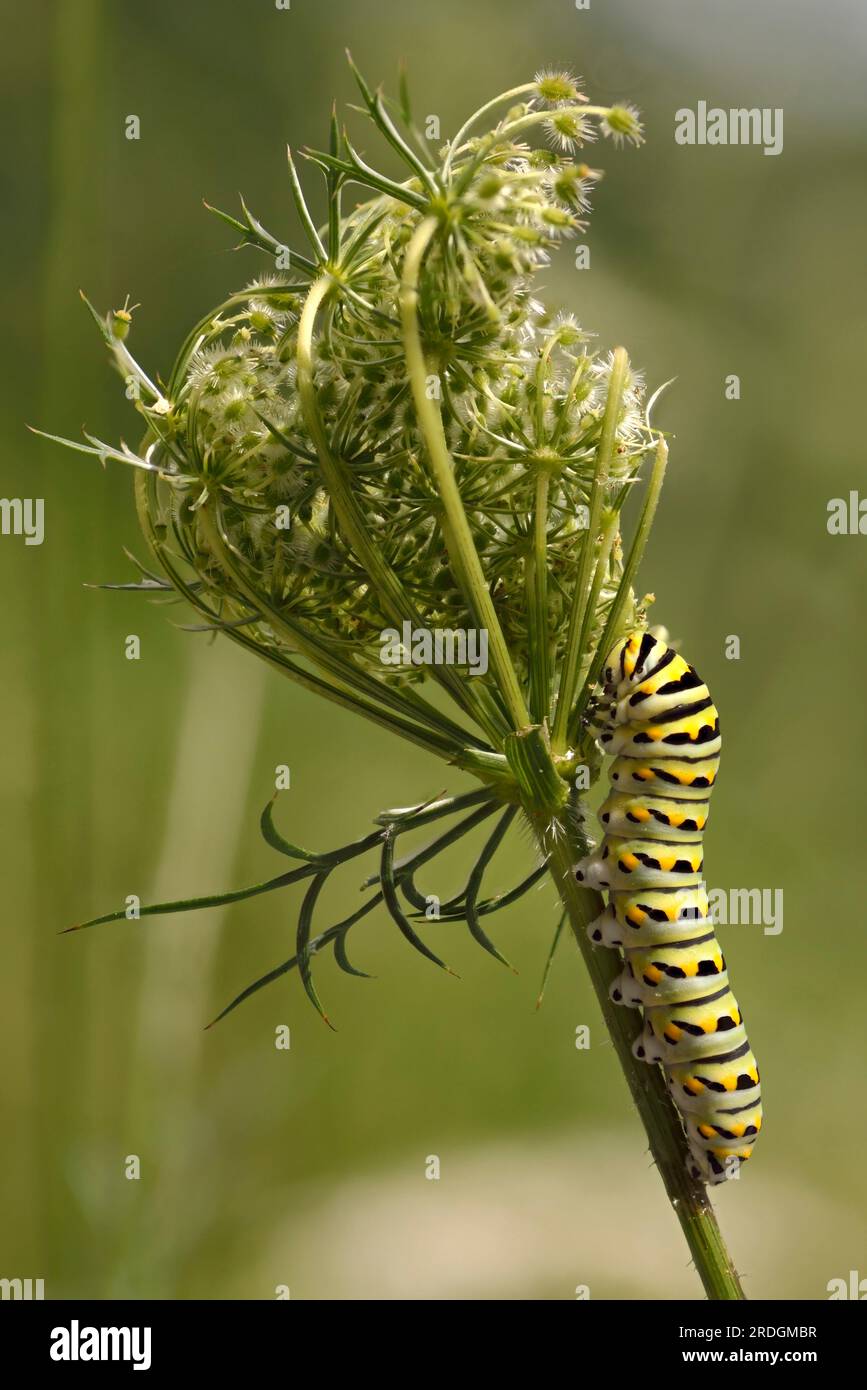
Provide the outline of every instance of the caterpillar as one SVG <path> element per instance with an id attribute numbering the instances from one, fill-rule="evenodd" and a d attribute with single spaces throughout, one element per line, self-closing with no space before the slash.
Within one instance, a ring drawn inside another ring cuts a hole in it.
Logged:
<path id="1" fill-rule="evenodd" d="M 614 1001 L 643 1010 L 644 1026 L 632 1049 L 637 1058 L 662 1066 L 668 1089 L 685 1125 L 691 1176 L 713 1185 L 735 1175 L 750 1156 L 762 1122 L 760 1077 L 715 933 L 703 879 L 703 835 L 719 763 L 721 743 L 718 714 L 706 685 L 691 665 L 652 633 L 637 631 L 618 641 L 606 660 L 589 721 L 603 751 L 613 756 L 609 793 L 598 814 L 603 836 L 600 846 L 574 867 L 579 883 L 608 891 L 608 906 L 587 928 L 591 941 L 622 950 L 624 967 L 610 988 Z"/>

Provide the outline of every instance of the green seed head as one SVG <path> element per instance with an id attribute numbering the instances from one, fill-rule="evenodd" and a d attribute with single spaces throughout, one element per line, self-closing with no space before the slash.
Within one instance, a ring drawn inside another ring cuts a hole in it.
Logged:
<path id="1" fill-rule="evenodd" d="M 569 74 L 547 73 L 507 96 L 507 113 L 479 134 L 482 109 L 443 150 L 432 150 L 412 128 L 402 131 L 379 99 L 359 80 L 371 118 L 404 160 L 405 177 L 397 182 L 360 160 L 348 139 L 333 138 L 329 153 L 307 152 L 326 177 L 329 213 L 323 228 L 313 224 L 291 159 L 291 187 L 310 243 L 303 252 L 288 249 L 243 207 L 243 220 L 219 214 L 272 259 L 278 270 L 230 296 L 190 332 L 162 392 L 132 360 L 124 346 L 131 310 L 111 314 L 108 332 L 125 377 L 133 370 L 148 431 L 139 455 L 100 448 L 139 466 L 138 505 L 146 536 L 172 584 L 216 627 L 311 687 L 444 751 L 472 742 L 500 750 L 508 731 L 529 721 L 554 725 L 565 742 L 568 711 L 606 625 L 635 619 L 616 521 L 653 439 L 644 416 L 641 384 L 622 357 L 597 356 L 574 318 L 553 316 L 534 295 L 534 281 L 558 243 L 579 229 L 597 173 L 569 156 L 601 128 L 615 138 L 639 140 L 641 127 L 632 107 L 590 108 Z M 411 630 L 485 633 L 492 658 L 484 671 L 385 662 L 383 632 Z M 413 692 L 435 680 L 458 707 L 453 717 Z M 343 184 L 368 185 L 368 200 L 343 208 Z"/>

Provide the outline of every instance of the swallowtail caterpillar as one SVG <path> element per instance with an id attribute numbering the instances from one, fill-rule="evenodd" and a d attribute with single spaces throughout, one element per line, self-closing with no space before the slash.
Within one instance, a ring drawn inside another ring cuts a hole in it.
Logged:
<path id="1" fill-rule="evenodd" d="M 638 631 L 619 641 L 607 657 L 590 722 L 604 752 L 614 757 L 609 773 L 610 791 L 598 814 L 604 836 L 598 848 L 575 867 L 578 882 L 608 891 L 608 906 L 587 928 L 592 941 L 623 951 L 624 967 L 610 989 L 613 1000 L 644 1011 L 644 1029 L 632 1048 L 637 1058 L 662 1065 L 670 1093 L 685 1122 L 692 1176 L 714 1184 L 733 1176 L 750 1156 L 762 1122 L 760 1077 L 716 937 L 703 878 L 703 836 L 721 748 L 718 714 L 707 687 L 690 664 L 652 633 Z"/>

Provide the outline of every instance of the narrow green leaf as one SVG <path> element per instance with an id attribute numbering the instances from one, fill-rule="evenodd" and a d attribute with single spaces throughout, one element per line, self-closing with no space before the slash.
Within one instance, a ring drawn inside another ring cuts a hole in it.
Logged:
<path id="1" fill-rule="evenodd" d="M 568 915 L 564 909 L 559 919 L 548 954 L 536 1003 L 537 1010 L 541 1007 L 554 956 Z"/>
<path id="2" fill-rule="evenodd" d="M 382 893 L 375 896 L 348 920 L 334 940 L 333 952 L 336 963 L 344 972 L 357 977 L 369 979 L 374 977 L 352 965 L 348 958 L 346 947 L 346 937 L 351 926 L 367 914 L 382 901 Z"/>
<path id="3" fill-rule="evenodd" d="M 292 155 L 291 149 L 287 147 L 287 155 L 292 195 L 301 221 L 310 242 L 315 251 L 318 265 L 322 265 L 329 259 L 307 205 Z"/>
<path id="4" fill-rule="evenodd" d="M 263 837 L 268 845 L 282 854 L 295 859 L 300 859 L 312 864 L 321 865 L 327 861 L 327 857 L 304 849 L 286 840 L 275 827 L 273 820 L 273 809 L 278 797 L 276 792 L 262 811 L 260 819 L 260 829 Z"/>
<path id="5" fill-rule="evenodd" d="M 146 917 L 193 911 L 213 907 L 223 906 L 270 892 L 309 877 L 315 872 L 314 867 L 304 867 L 288 872 L 260 884 L 220 894 L 143 906 L 138 909 L 138 918 L 132 919 L 127 918 L 127 909 L 121 909 L 64 929 L 60 934 L 67 934 L 91 927 L 125 919 L 131 921 Z"/>
<path id="6" fill-rule="evenodd" d="M 138 582 L 116 583 L 86 583 L 82 586 L 88 589 L 100 590 L 139 592 L 147 592 L 152 593 L 162 591 L 173 592 L 171 585 L 148 579 Z"/>
<path id="7" fill-rule="evenodd" d="M 106 317 L 99 314 L 83 290 L 79 290 L 80 297 L 92 316 L 98 328 L 103 339 L 109 346 L 113 346 L 113 340 Z"/>
<path id="8" fill-rule="evenodd" d="M 455 974 L 424 942 L 418 935 L 401 909 L 396 889 L 393 858 L 396 835 L 390 828 L 386 833 L 383 843 L 380 873 L 380 881 L 385 904 L 393 920 L 404 937 L 416 950 L 450 974 Z"/>
<path id="9" fill-rule="evenodd" d="M 84 453 L 98 458 L 104 465 L 109 459 L 125 463 L 153 473 L 164 473 L 166 470 L 134 454 L 124 445 L 119 449 L 100 440 L 84 431 L 85 437 L 90 443 L 85 444 L 46 432 L 29 424 L 27 428 L 33 433 L 72 450 Z"/>
<path id="10" fill-rule="evenodd" d="M 467 891 L 465 909 L 467 925 L 472 936 L 484 949 L 514 972 L 514 968 L 487 935 L 481 925 L 476 905 L 485 871 L 501 844 L 517 813 L 517 807 L 512 806 L 506 809 L 483 848 L 472 872 Z"/>
<path id="11" fill-rule="evenodd" d="M 406 822 L 404 829 L 411 829 L 449 815 L 476 803 L 493 799 L 488 789 L 480 789 L 472 792 L 452 797 L 442 796 L 411 807 L 390 809 L 382 812 L 376 817 L 376 824 L 389 825 L 400 822 Z"/>
<path id="12" fill-rule="evenodd" d="M 406 874 L 412 875 L 415 869 L 430 861 L 444 849 L 454 843 L 495 812 L 501 803 L 487 796 L 479 809 L 427 845 L 396 861 L 394 867 L 397 881 L 402 881 Z M 429 812 L 419 817 L 418 821 L 409 824 L 395 823 L 388 828 L 399 835 L 441 815 L 450 814 L 445 811 L 439 811 L 435 814 Z M 369 887 L 378 881 L 379 875 L 371 874 L 362 885 L 362 889 Z M 469 804 L 470 800 L 478 800 L 477 794 L 469 794 L 463 804 Z"/>
<path id="13" fill-rule="evenodd" d="M 210 1029 L 247 999 L 269 984 L 280 978 L 298 965 L 298 955 L 293 956 L 257 979 L 238 994 L 206 1027 Z M 331 942 L 336 943 L 339 938 L 349 927 L 366 915 L 383 900 L 379 893 L 354 914 L 317 935 L 309 944 L 308 953 L 311 957 Z"/>
<path id="14" fill-rule="evenodd" d="M 476 911 L 478 916 L 490 915 L 511 905 L 523 896 L 547 874 L 547 861 L 539 866 L 513 889 L 503 895 L 497 895 L 478 904 Z M 461 910 L 446 914 L 441 914 L 440 921 L 466 921 L 466 913 Z"/>
<path id="15" fill-rule="evenodd" d="M 296 938 L 296 948 L 299 972 L 308 997 L 329 1027 L 334 1031 L 334 1027 L 326 1014 L 320 1000 L 313 981 L 310 961 L 315 951 L 311 949 L 310 938 L 315 904 L 328 876 L 327 872 L 318 874 L 310 885 L 305 895 L 299 916 Z"/>

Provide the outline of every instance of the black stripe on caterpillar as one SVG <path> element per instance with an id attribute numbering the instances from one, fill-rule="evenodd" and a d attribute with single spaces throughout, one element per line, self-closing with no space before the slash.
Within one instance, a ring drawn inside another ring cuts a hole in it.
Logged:
<path id="1" fill-rule="evenodd" d="M 636 632 L 619 641 L 607 658 L 589 722 L 603 750 L 612 756 L 609 794 L 599 811 L 602 844 L 575 867 L 577 881 L 608 892 L 608 906 L 587 928 L 592 941 L 622 950 L 625 966 L 610 989 L 614 1001 L 644 1010 L 644 1029 L 632 1048 L 637 1058 L 662 1066 L 670 1093 L 685 1122 L 692 1176 L 712 1184 L 727 1180 L 749 1158 L 762 1122 L 760 1077 L 709 912 L 703 877 L 703 836 L 721 748 L 718 714 L 706 685 L 686 661 L 649 632 Z"/>

